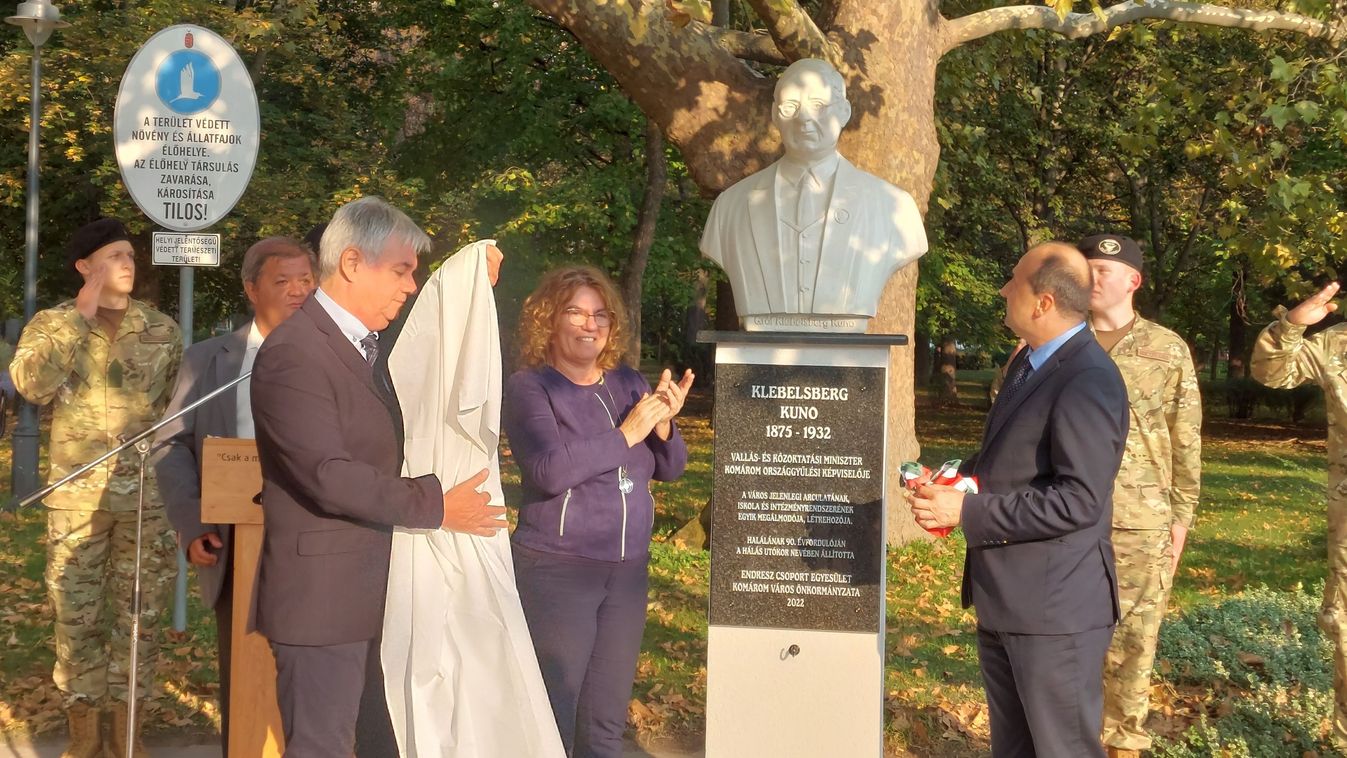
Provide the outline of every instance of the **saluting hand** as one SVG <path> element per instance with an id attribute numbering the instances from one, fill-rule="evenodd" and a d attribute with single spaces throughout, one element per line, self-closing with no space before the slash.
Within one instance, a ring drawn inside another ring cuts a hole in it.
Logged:
<path id="1" fill-rule="evenodd" d="M 487 469 L 483 469 L 478 474 L 454 486 L 443 495 L 444 514 L 442 524 L 443 529 L 484 537 L 489 537 L 507 526 L 504 506 L 489 506 L 489 495 L 476 489 L 486 481 L 488 474 Z"/>
<path id="2" fill-rule="evenodd" d="M 76 296 L 75 305 L 76 310 L 87 319 L 93 321 L 96 317 L 100 296 L 107 277 L 105 264 L 100 264 L 91 270 L 83 285 Z"/>
<path id="3" fill-rule="evenodd" d="M 1337 310 L 1339 305 L 1331 302 L 1341 286 L 1336 282 L 1332 282 L 1315 294 L 1288 312 L 1286 317 L 1289 323 L 1305 326 L 1314 324 L 1325 318 L 1328 314 Z"/>

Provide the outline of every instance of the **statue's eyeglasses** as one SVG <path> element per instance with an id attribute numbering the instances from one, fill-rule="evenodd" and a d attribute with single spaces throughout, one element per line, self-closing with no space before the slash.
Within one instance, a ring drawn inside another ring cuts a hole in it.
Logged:
<path id="1" fill-rule="evenodd" d="M 827 102 L 812 100 L 805 103 L 794 101 L 788 101 L 778 104 L 776 108 L 778 115 L 784 119 L 791 119 L 803 112 L 816 117 L 821 115 L 834 105 L 832 101 Z"/>

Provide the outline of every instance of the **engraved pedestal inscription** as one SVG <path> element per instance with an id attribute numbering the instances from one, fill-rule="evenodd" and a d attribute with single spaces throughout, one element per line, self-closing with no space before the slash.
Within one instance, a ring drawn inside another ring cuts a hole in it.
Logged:
<path id="1" fill-rule="evenodd" d="M 880 626 L 884 540 L 882 523 L 885 374 L 884 368 L 747 364 L 723 364 L 718 367 L 715 431 L 710 623 L 714 625 L 878 633 Z"/>
<path id="2" fill-rule="evenodd" d="M 891 346 L 905 343 L 902 335 L 750 332 L 715 332 L 706 337 L 716 343 L 716 398 L 709 624 L 707 640 L 707 758 L 770 756 L 777 758 L 877 758 L 883 754 L 885 614 L 885 474 L 886 382 Z"/>

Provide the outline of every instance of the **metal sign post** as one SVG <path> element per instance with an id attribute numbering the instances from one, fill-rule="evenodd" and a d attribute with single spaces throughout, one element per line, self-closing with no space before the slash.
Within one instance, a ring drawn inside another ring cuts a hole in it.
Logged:
<path id="1" fill-rule="evenodd" d="M 169 231 L 153 234 L 153 264 L 181 266 L 179 320 L 186 348 L 193 341 L 194 266 L 219 266 L 222 241 L 219 234 L 187 234 L 211 227 L 231 211 L 242 196 L 250 180 L 260 143 L 260 119 L 256 93 L 246 66 L 226 40 L 208 29 L 188 23 L 165 28 L 150 38 L 133 57 L 121 81 L 114 117 L 116 154 L 123 181 L 135 203 L 148 218 Z M 186 627 L 187 562 L 179 549 L 173 623 L 179 632 Z"/>

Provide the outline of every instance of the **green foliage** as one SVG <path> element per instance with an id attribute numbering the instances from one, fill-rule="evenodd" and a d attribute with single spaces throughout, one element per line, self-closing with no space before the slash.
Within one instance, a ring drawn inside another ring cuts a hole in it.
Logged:
<path id="1" fill-rule="evenodd" d="M 1214 605 L 1197 606 L 1167 620 L 1161 629 L 1158 657 L 1169 681 L 1183 685 L 1199 685 L 1210 689 L 1215 720 L 1204 718 L 1178 739 L 1159 741 L 1154 754 L 1174 758 L 1193 756 L 1251 756 L 1321 754 L 1329 749 L 1322 737 L 1322 722 L 1332 711 L 1331 645 L 1317 627 L 1318 599 L 1324 589 L 1321 582 L 1306 591 L 1298 587 L 1288 592 L 1258 587 Z"/>
<path id="2" fill-rule="evenodd" d="M 248 192 L 230 215 L 211 230 L 223 234 L 226 257 L 221 269 L 198 271 L 196 321 L 203 326 L 244 307 L 237 276 L 242 251 L 260 236 L 279 234 L 301 236 L 345 198 L 377 192 L 407 206 L 419 192 L 418 183 L 401 179 L 383 168 L 385 127 L 378 117 L 383 83 L 404 77 L 395 59 L 363 44 L 369 29 L 386 29 L 390 22 L 375 14 L 346 21 L 338 13 L 311 0 L 268 6 L 189 0 L 160 0 L 121 8 L 98 5 L 69 7 L 70 28 L 58 32 L 43 52 L 42 250 L 39 293 L 42 306 L 69 297 L 75 290 L 63 271 L 62 245 L 76 226 L 102 214 L 122 217 L 134 233 L 152 232 L 121 185 L 111 139 L 112 116 L 120 78 L 132 55 L 154 32 L 177 22 L 201 23 L 230 40 L 254 74 L 263 127 L 261 150 Z M 0 59 L 0 121 L 15 137 L 0 143 L 0 267 L 22 266 L 26 161 L 28 48 L 16 46 Z M 172 310 L 177 278 L 172 269 L 155 269 L 142 260 L 138 293 Z M 0 303 L 9 308 L 18 296 L 6 286 Z"/>
<path id="3" fill-rule="evenodd" d="M 1308 590 L 1275 591 L 1266 587 L 1255 587 L 1217 605 L 1196 607 L 1166 622 L 1161 629 L 1159 655 L 1171 668 L 1173 681 L 1183 684 L 1208 684 L 1224 682 L 1253 690 L 1261 686 L 1286 687 L 1300 685 L 1308 689 L 1331 690 L 1330 644 L 1317 627 L 1317 617 L 1323 588 L 1321 582 Z"/>
<path id="4" fill-rule="evenodd" d="M 413 0 L 398 6 L 398 13 L 422 34 L 400 60 L 415 75 L 413 97 L 420 120 L 402 127 L 403 140 L 394 150 L 396 169 L 434 189 L 433 217 L 447 244 L 483 236 L 496 236 L 513 261 L 528 260 L 523 269 L 531 274 L 562 263 L 591 263 L 620 278 L 626 270 L 646 181 L 645 118 L 570 35 L 519 3 L 460 0 L 451 6 Z M 696 239 L 709 206 L 692 185 L 678 153 L 668 149 L 669 178 L 644 283 L 642 310 L 645 341 L 671 360 L 682 358 L 686 341 L 682 326 L 700 263 Z M 426 154 L 448 156 L 444 161 L 425 161 Z M 507 271 L 516 273 L 515 263 L 507 262 Z"/>
<path id="5" fill-rule="evenodd" d="M 1340 275 L 1346 262 L 1347 100 L 1340 53 L 1322 40 L 1148 21 L 1117 28 L 1109 35 L 1070 41 L 1044 31 L 998 35 L 947 54 L 937 74 L 937 110 L 943 152 L 928 220 L 933 236 L 952 253 L 994 263 L 1003 278 L 1024 247 L 1046 238 L 1073 239 L 1107 229 L 1139 239 L 1147 255 L 1147 269 L 1139 301 L 1143 313 L 1177 329 L 1193 346 L 1199 359 L 1216 356 L 1229 342 L 1229 315 L 1260 325 L 1271 304 L 1304 296 L 1316 274 Z M 955 333 L 961 344 L 986 345 L 974 324 L 984 324 L 986 306 L 959 293 L 946 297 L 938 280 L 923 275 L 926 308 L 937 304 L 936 318 L 958 322 Z M 980 10 L 988 4 L 975 0 L 941 6 L 948 16 Z M 1329 2 L 1298 3 L 1297 11 L 1328 17 Z M 1273 7 L 1257 0 L 1240 6 Z"/>
<path id="6" fill-rule="evenodd" d="M 569 35 L 522 4 L 484 0 L 403 0 L 377 8 L 359 2 L 302 0 L 278 5 L 204 0 L 157 0 L 120 9 L 96 4 L 67 8 L 72 27 L 58 33 L 44 51 L 41 304 L 45 306 L 74 294 L 59 251 L 75 226 L 99 215 L 121 215 L 135 232 L 151 232 L 120 183 L 110 132 L 118 82 L 132 54 L 152 33 L 175 22 L 203 23 L 231 41 L 253 73 L 264 128 L 261 149 L 248 191 L 234 211 L 212 230 L 224 236 L 225 260 L 221 268 L 197 270 L 196 321 L 203 331 L 229 314 L 246 310 L 237 277 L 242 251 L 259 237 L 274 234 L 301 236 L 345 201 L 363 194 L 382 194 L 420 220 L 435 239 L 437 252 L 451 252 L 473 238 L 496 236 L 509 257 L 505 276 L 528 276 L 522 287 L 511 287 L 516 303 L 544 267 L 566 261 L 592 262 L 619 276 L 625 267 L 645 180 L 644 118 Z M 669 200 L 664 205 L 647 275 L 647 331 L 675 357 L 683 350 L 681 327 L 699 262 L 695 239 L 708 205 L 691 186 L 680 158 L 671 151 Z M 13 136 L 0 143 L 0 273 L 0 316 L 19 312 L 22 263 L 25 198 L 28 49 L 7 38 L 0 46 L 0 122 Z M 172 312 L 177 296 L 177 272 L 141 264 L 139 293 Z"/>

